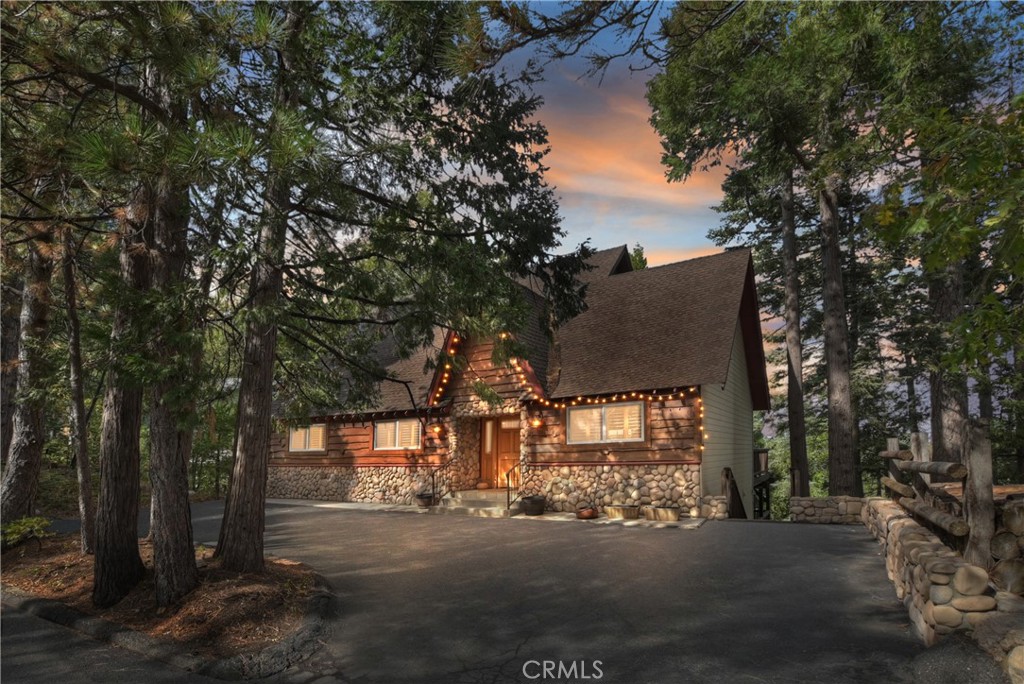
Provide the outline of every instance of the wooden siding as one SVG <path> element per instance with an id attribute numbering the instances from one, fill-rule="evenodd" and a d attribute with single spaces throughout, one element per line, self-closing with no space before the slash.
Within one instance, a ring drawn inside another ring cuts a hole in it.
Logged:
<path id="1" fill-rule="evenodd" d="M 753 512 L 752 486 L 753 416 L 751 394 L 741 330 L 737 322 L 729 368 L 725 385 L 707 385 L 700 387 L 704 408 L 704 430 L 707 435 L 701 468 L 702 492 L 706 495 L 721 495 L 721 474 L 724 467 L 732 468 L 748 518 Z"/>
<path id="2" fill-rule="evenodd" d="M 457 374 L 445 396 L 457 404 L 480 400 L 473 391 L 474 384 L 482 380 L 504 400 L 518 400 L 523 393 L 517 376 L 511 368 L 495 365 L 492 360 L 494 345 L 492 340 L 482 341 L 468 340 L 461 351 L 467 362 L 467 367 Z"/>
<path id="3" fill-rule="evenodd" d="M 602 464 L 640 462 L 700 463 L 699 442 L 697 432 L 697 406 L 695 397 L 684 400 L 677 399 L 661 402 L 657 401 L 645 402 L 645 439 L 641 442 L 614 442 L 591 444 L 567 444 L 565 426 L 567 409 L 558 409 L 533 407 L 529 411 L 530 418 L 540 417 L 543 423 L 542 427 L 529 429 L 526 442 L 531 462 L 540 464 L 563 463 L 595 463 Z"/>
<path id="4" fill-rule="evenodd" d="M 350 423 L 327 420 L 326 451 L 289 452 L 287 430 L 274 433 L 271 438 L 271 466 L 376 466 L 429 465 L 443 463 L 447 455 L 447 440 L 443 435 L 439 438 L 422 426 L 422 448 L 414 450 L 378 451 L 373 450 L 373 421 Z"/>

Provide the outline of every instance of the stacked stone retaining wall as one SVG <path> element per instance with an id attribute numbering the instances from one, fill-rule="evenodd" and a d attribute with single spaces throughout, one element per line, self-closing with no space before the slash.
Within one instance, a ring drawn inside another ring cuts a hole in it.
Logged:
<path id="1" fill-rule="evenodd" d="M 701 517 L 700 466 L 695 464 L 663 465 L 644 464 L 632 465 L 556 465 L 546 466 L 531 464 L 526 469 L 522 490 L 525 495 L 542 494 L 547 498 L 547 510 L 572 512 L 584 506 L 595 506 L 602 512 L 605 506 L 612 504 L 670 506 L 680 508 L 681 517 Z"/>
<path id="2" fill-rule="evenodd" d="M 1015 670 L 1015 664 L 1024 666 L 1024 598 L 1007 591 L 998 591 L 986 569 L 967 562 L 897 504 L 886 499 L 866 499 L 861 511 L 862 521 L 882 546 L 889 578 L 894 584 L 897 596 L 904 603 L 912 623 L 924 642 L 932 646 L 940 636 L 956 631 L 977 632 L 974 636 L 1006 669 L 1015 683 L 1024 682 L 1024 670 Z"/>
<path id="3" fill-rule="evenodd" d="M 340 466 L 298 467 L 277 466 L 272 469 L 267 484 L 267 496 L 271 498 L 286 498 L 369 503 L 411 504 L 416 493 L 429 490 L 431 466 L 372 466 L 362 467 Z"/>
<path id="4" fill-rule="evenodd" d="M 863 499 L 859 497 L 847 496 L 831 496 L 827 497 L 790 497 L 790 515 L 792 521 L 804 523 L 833 524 L 860 524 Z"/>

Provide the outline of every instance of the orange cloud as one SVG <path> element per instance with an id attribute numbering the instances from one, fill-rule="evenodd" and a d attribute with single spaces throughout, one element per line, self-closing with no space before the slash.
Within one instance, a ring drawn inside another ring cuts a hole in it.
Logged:
<path id="1" fill-rule="evenodd" d="M 665 168 L 661 163 L 662 148 L 659 137 L 649 124 L 650 110 L 642 98 L 574 82 L 566 87 L 580 90 L 585 102 L 542 110 L 541 119 L 548 128 L 551 152 L 547 158 L 548 180 L 564 196 L 580 192 L 607 198 L 642 200 L 680 209 L 711 206 L 719 202 L 722 196 L 721 184 L 728 170 L 721 166 L 696 174 L 683 183 L 669 183 L 665 177 Z"/>
<path id="2" fill-rule="evenodd" d="M 721 253 L 723 248 L 715 246 L 707 246 L 705 247 L 683 248 L 645 249 L 645 257 L 647 258 L 649 266 L 659 266 L 704 256 Z"/>

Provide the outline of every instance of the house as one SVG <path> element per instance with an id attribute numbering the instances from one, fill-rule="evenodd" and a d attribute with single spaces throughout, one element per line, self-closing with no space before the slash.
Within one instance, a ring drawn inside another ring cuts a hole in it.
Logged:
<path id="1" fill-rule="evenodd" d="M 625 245 L 593 254 L 587 274 L 587 310 L 547 336 L 538 316 L 523 330 L 511 334 L 528 353 L 498 364 L 492 352 L 501 339 L 464 339 L 455 331 L 438 331 L 434 346 L 388 366 L 391 375 L 408 383 L 384 383 L 374 410 L 358 414 L 332 413 L 273 436 L 268 496 L 390 503 L 411 503 L 415 494 L 428 490 L 514 489 L 514 494 L 544 493 L 549 509 L 570 511 L 585 504 L 629 503 L 679 506 L 690 517 L 730 515 L 747 517 L 753 510 L 753 411 L 770 408 L 752 258 L 745 248 L 634 272 Z M 434 371 L 424 372 L 428 356 L 444 359 Z M 543 300 L 525 285 L 523 292 L 539 309 Z"/>

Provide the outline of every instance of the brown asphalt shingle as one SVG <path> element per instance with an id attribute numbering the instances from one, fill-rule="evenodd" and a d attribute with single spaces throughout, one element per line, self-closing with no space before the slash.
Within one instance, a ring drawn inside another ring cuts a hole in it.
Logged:
<path id="1" fill-rule="evenodd" d="M 558 334 L 561 345 L 561 371 L 558 385 L 549 393 L 554 399 L 646 389 L 662 389 L 725 382 L 750 256 L 749 250 L 731 250 L 723 253 L 662 266 L 591 280 L 587 295 L 588 310 L 563 325 Z"/>

